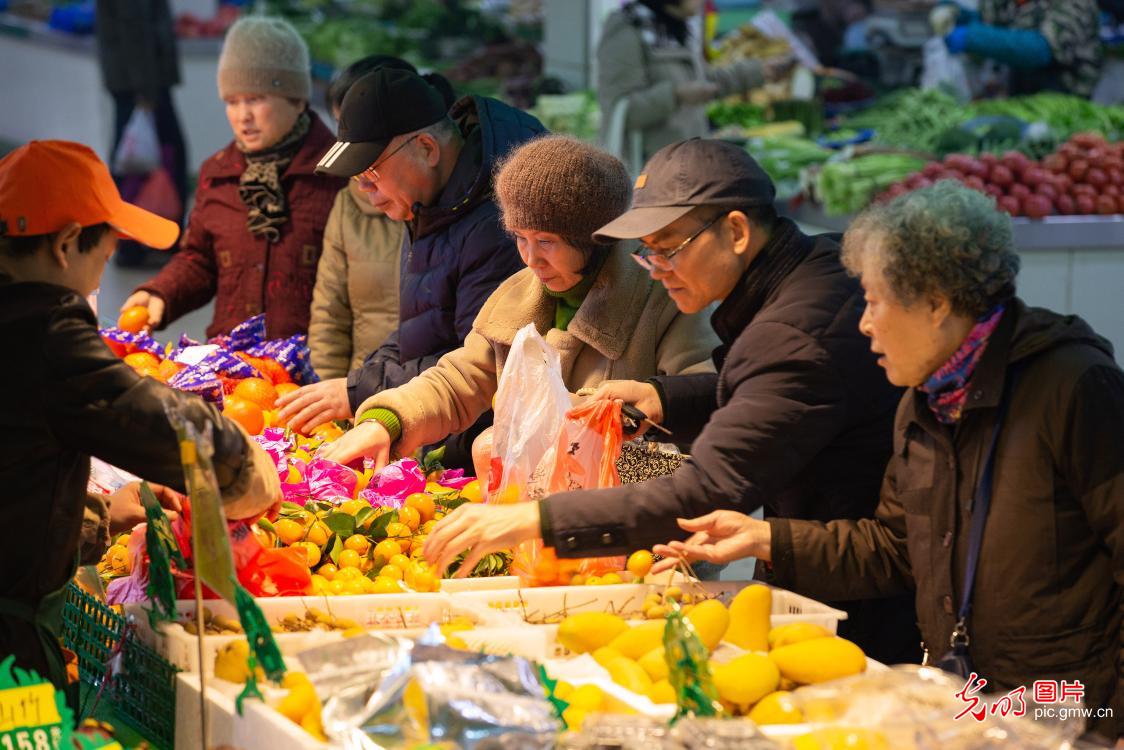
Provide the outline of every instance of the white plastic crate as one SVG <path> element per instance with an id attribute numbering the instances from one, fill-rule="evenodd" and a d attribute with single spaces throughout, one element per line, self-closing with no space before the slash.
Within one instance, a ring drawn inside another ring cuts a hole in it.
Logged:
<path id="1" fill-rule="evenodd" d="M 411 637 L 418 636 L 432 623 L 440 624 L 458 616 L 464 616 L 485 627 L 520 627 L 524 624 L 513 617 L 469 601 L 456 601 L 445 593 L 405 593 L 326 597 L 276 597 L 255 599 L 270 625 L 275 627 L 283 617 L 292 614 L 303 615 L 307 608 L 314 608 L 338 617 L 351 619 L 366 630 L 382 630 Z M 181 670 L 196 673 L 199 669 L 197 639 L 178 623 L 162 623 L 156 631 L 149 626 L 146 604 L 136 603 L 125 606 L 126 614 L 134 624 L 141 640 Z M 289 658 L 305 649 L 342 637 L 341 631 L 315 631 L 291 633 L 275 629 L 274 635 L 282 654 Z M 227 644 L 243 635 L 204 635 L 204 667 L 209 675 L 212 671 L 215 653 Z M 223 600 L 206 600 L 203 605 L 214 614 L 237 620 L 236 609 Z M 179 600 L 176 607 L 182 618 L 194 618 L 195 601 Z"/>
<path id="2" fill-rule="evenodd" d="M 665 588 L 664 584 L 645 583 L 601 586 L 579 586 L 528 588 L 499 591 L 478 591 L 453 594 L 454 599 L 512 614 L 528 624 L 547 624 L 559 621 L 566 615 L 592 611 L 618 614 L 626 618 L 639 618 L 644 600 L 651 593 L 661 593 Z M 821 625 L 834 633 L 839 621 L 847 618 L 847 613 L 798 594 L 772 587 L 772 622 L 774 626 L 796 622 L 807 622 Z M 676 583 L 684 592 L 719 599 L 728 605 L 737 592 L 748 585 L 765 585 L 747 581 L 687 582 Z"/>
<path id="3" fill-rule="evenodd" d="M 441 591 L 447 593 L 460 593 L 473 591 L 511 590 L 521 588 L 520 579 L 516 576 L 496 576 L 494 577 L 462 578 L 450 578 L 441 580 L 440 585 Z"/>
<path id="4" fill-rule="evenodd" d="M 639 614 L 644 599 L 651 589 L 645 584 L 618 584 L 602 586 L 569 586 L 511 589 L 505 590 L 464 592 L 451 595 L 457 599 L 514 615 L 524 622 L 534 624 L 545 624 L 559 621 L 569 614 L 592 611 L 612 613 L 627 617 Z"/>
<path id="5" fill-rule="evenodd" d="M 262 597 L 254 599 L 270 624 L 275 624 L 289 614 L 302 614 L 309 608 L 316 608 L 336 616 L 354 619 L 361 627 L 385 629 L 424 628 L 431 623 L 444 621 L 453 603 L 446 593 L 428 593 L 374 594 L 343 596 Z M 217 615 L 222 615 L 237 620 L 237 614 L 233 606 L 223 600 L 204 600 L 203 605 Z M 148 602 L 125 605 L 126 615 L 147 620 Z M 178 600 L 176 604 L 178 612 L 182 615 L 195 612 L 195 600 Z"/>

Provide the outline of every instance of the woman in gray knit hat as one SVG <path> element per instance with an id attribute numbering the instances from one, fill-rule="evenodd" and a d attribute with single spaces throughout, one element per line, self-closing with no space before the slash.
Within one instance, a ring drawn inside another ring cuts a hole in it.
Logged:
<path id="1" fill-rule="evenodd" d="M 175 257 L 152 279 L 138 287 L 122 307 L 146 306 L 150 327 L 161 328 L 215 298 L 214 317 L 206 335 L 225 334 L 245 319 L 264 312 L 268 337 L 277 338 L 307 331 L 314 283 L 326 220 L 343 179 L 314 174 L 315 163 L 334 142 L 334 136 L 308 107 L 311 85 L 308 47 L 290 24 L 279 18 L 249 16 L 235 23 L 227 33 L 218 65 L 218 91 L 235 139 L 202 165 L 192 214 Z"/>
<path id="2" fill-rule="evenodd" d="M 627 173 L 620 160 L 583 142 L 561 136 L 546 136 L 525 144 L 510 155 L 496 172 L 495 191 L 505 226 L 513 236 L 527 268 L 508 279 L 486 301 L 462 347 L 446 355 L 433 367 L 401 387 L 380 392 L 359 407 L 357 426 L 325 451 L 326 458 L 346 463 L 361 455 L 375 457 L 378 468 L 388 462 L 391 454 L 404 455 L 469 428 L 490 406 L 515 333 L 531 322 L 560 355 L 563 380 L 571 393 L 592 389 L 607 379 L 644 379 L 659 374 L 714 372 L 710 354 L 719 344 L 705 314 L 684 315 L 645 270 L 630 260 L 628 250 L 618 245 L 599 245 L 591 238 L 594 231 L 628 209 L 632 190 Z"/>

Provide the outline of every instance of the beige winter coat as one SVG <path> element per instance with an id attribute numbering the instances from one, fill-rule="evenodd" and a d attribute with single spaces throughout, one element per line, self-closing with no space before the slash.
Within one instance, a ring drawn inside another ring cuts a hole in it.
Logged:
<path id="1" fill-rule="evenodd" d="M 373 207 L 352 182 L 337 195 L 324 231 L 323 252 L 319 262 L 311 309 L 308 338 L 312 365 L 321 378 L 343 377 L 383 343 L 398 325 L 400 257 L 405 225 L 390 219 Z"/>
<path id="2" fill-rule="evenodd" d="M 726 67 L 709 66 L 701 57 L 697 40 L 688 39 L 688 46 L 673 44 L 656 44 L 648 38 L 651 34 L 624 9 L 607 17 L 597 48 L 598 68 L 598 90 L 601 113 L 602 143 L 621 157 L 632 170 L 637 170 L 634 155 L 645 161 L 663 146 L 694 137 L 705 137 L 710 131 L 705 105 L 682 105 L 675 94 L 677 84 L 693 81 L 708 81 L 717 85 L 720 97 L 741 93 L 763 85 L 765 81 L 760 63 L 752 60 L 740 61 Z M 623 133 L 613 132 L 616 125 L 623 124 L 613 116 L 620 102 L 625 102 Z"/>
<path id="3" fill-rule="evenodd" d="M 683 315 L 661 286 L 628 257 L 628 252 L 619 246 L 611 249 L 599 275 L 566 331 L 553 328 L 555 301 L 545 293 L 539 279 L 527 268 L 505 281 L 485 303 L 462 347 L 445 355 L 437 364 L 401 387 L 384 391 L 364 401 L 357 414 L 378 406 L 396 412 L 402 424 L 402 435 L 395 451 L 407 456 L 421 446 L 434 443 L 468 428 L 490 407 L 502 369 L 516 333 L 530 322 L 560 354 L 563 381 L 571 393 L 614 379 L 642 380 L 658 374 L 685 374 L 715 371 L 710 355 L 721 342 L 710 327 L 708 314 Z"/>

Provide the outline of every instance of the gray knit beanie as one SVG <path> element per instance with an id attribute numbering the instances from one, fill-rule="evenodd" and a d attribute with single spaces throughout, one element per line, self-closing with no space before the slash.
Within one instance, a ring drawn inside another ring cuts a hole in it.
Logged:
<path id="1" fill-rule="evenodd" d="M 631 198 L 631 183 L 625 167 L 619 159 L 586 143 L 566 136 L 548 135 L 525 143 L 498 166 L 495 177 L 495 194 L 507 229 L 523 229 L 554 233 L 587 246 L 594 244 L 592 233 L 628 210 Z"/>
<path id="2" fill-rule="evenodd" d="M 220 98 L 242 94 L 271 94 L 288 98 L 309 100 L 311 93 L 310 61 L 306 43 L 288 22 L 278 17 L 247 16 L 234 23 L 227 32 L 218 64 L 218 86 Z"/>

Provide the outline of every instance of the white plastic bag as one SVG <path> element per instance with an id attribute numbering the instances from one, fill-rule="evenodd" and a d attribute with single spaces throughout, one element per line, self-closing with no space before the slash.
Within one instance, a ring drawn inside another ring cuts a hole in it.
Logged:
<path id="1" fill-rule="evenodd" d="M 490 502 L 511 502 L 528 499 L 528 491 L 542 458 L 555 442 L 566 414 L 571 405 L 569 394 L 562 379 L 559 355 L 540 335 L 533 324 L 528 324 L 516 334 L 498 384 L 495 405 L 493 449 L 488 478 L 488 497 Z"/>
<path id="2" fill-rule="evenodd" d="M 153 113 L 143 107 L 135 107 L 126 125 L 112 160 L 112 172 L 118 175 L 147 174 L 158 168 L 161 164 L 160 146 Z"/>
<path id="3" fill-rule="evenodd" d="M 923 45 L 923 70 L 921 78 L 921 89 L 942 88 L 964 103 L 971 99 L 971 89 L 963 63 L 958 56 L 951 55 L 942 37 L 932 37 Z"/>

